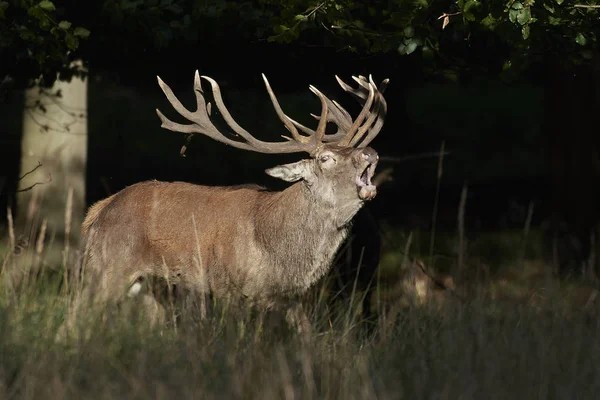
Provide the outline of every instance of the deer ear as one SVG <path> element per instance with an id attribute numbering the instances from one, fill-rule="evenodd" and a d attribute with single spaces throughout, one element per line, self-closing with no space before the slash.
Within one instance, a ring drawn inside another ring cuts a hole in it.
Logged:
<path id="1" fill-rule="evenodd" d="M 309 175 L 310 167 L 310 160 L 303 160 L 293 163 L 280 165 L 269 169 L 265 170 L 266 173 L 271 176 L 289 182 L 294 182 L 298 181 L 302 179 L 306 179 Z"/>

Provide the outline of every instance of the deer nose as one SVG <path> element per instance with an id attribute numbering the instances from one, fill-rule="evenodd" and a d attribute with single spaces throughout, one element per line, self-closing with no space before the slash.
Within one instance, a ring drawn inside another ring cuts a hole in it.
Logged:
<path id="1" fill-rule="evenodd" d="M 379 157 L 376 151 L 370 147 L 366 147 L 366 148 L 362 150 L 362 157 L 367 161 L 372 164 L 376 163 L 378 161 Z"/>

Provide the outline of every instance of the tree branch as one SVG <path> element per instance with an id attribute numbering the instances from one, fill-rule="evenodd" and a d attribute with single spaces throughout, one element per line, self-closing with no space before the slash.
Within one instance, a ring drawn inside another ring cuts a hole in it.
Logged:
<path id="1" fill-rule="evenodd" d="M 26 192 L 32 190 L 35 186 L 40 185 L 46 184 L 51 182 L 52 180 L 50 173 L 48 176 L 48 180 L 47 180 L 43 182 L 36 182 L 33 184 L 27 187 L 22 189 L 16 190 L 17 193 Z"/>
<path id="2" fill-rule="evenodd" d="M 424 153 L 400 157 L 381 156 L 380 159 L 383 162 L 396 163 L 400 163 L 406 161 L 421 159 L 428 158 L 438 157 L 441 155 L 445 156 L 451 154 L 450 150 L 442 152 L 434 152 Z"/>
<path id="3" fill-rule="evenodd" d="M 31 170 L 27 172 L 18 179 L 21 180 L 25 178 L 27 176 L 31 174 L 36 171 L 36 170 L 42 166 L 42 165 L 38 160 L 38 163 L 36 167 L 35 167 Z"/>

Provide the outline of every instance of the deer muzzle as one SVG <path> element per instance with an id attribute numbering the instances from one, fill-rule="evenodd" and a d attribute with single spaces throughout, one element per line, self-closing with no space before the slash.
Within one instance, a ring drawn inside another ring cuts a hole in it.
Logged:
<path id="1" fill-rule="evenodd" d="M 377 165 L 379 157 L 377 153 L 372 148 L 368 147 L 361 152 L 360 156 L 362 160 L 361 166 L 356 180 L 359 198 L 366 201 L 371 200 L 375 197 L 377 193 L 376 186 L 371 181 Z"/>

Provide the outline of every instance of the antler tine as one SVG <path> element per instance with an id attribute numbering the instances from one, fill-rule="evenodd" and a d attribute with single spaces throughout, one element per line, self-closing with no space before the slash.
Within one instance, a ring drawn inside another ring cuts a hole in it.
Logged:
<path id="1" fill-rule="evenodd" d="M 172 131 L 195 134 L 202 134 L 222 143 L 245 150 L 271 154 L 305 152 L 312 153 L 315 147 L 315 143 L 305 143 L 297 141 L 275 142 L 265 142 L 255 138 L 238 124 L 231 116 L 224 104 L 218 84 L 211 78 L 202 75 L 211 85 L 215 103 L 229 127 L 243 139 L 243 141 L 234 140 L 221 133 L 214 125 L 210 119 L 210 102 L 207 106 L 203 94 L 200 77 L 196 71 L 194 82 L 194 88 L 198 108 L 194 113 L 185 108 L 173 93 L 169 86 L 157 77 L 159 85 L 176 111 L 192 123 L 187 125 L 176 123 L 168 119 L 160 110 L 155 109 L 162 122 L 162 127 Z"/>
<path id="2" fill-rule="evenodd" d="M 380 101 L 382 97 L 377 91 L 375 97 L 372 108 L 366 121 L 359 129 L 350 142 L 348 146 L 354 147 L 362 139 L 365 134 L 374 123 L 379 114 L 378 113 L 380 106 Z"/>
<path id="3" fill-rule="evenodd" d="M 336 79 L 342 88 L 344 90 L 353 96 L 359 104 L 363 105 L 368 97 L 369 93 L 369 84 L 365 77 L 361 75 L 357 78 L 356 76 L 352 76 L 352 79 L 359 83 L 359 87 L 355 89 L 349 85 L 344 82 L 336 75 Z M 375 91 L 378 88 L 375 86 Z M 367 117 L 370 115 L 368 113 Z"/>
<path id="4" fill-rule="evenodd" d="M 343 89 L 355 97 L 364 106 L 354 122 L 348 112 L 336 102 L 331 100 L 313 86 L 308 88 L 319 97 L 321 104 L 321 116 L 313 116 L 319 120 L 318 128 L 314 131 L 300 124 L 289 117 L 283 112 L 273 91 L 265 75 L 263 74 L 265 85 L 277 114 L 288 130 L 292 134 L 292 138 L 285 137 L 286 142 L 264 142 L 254 137 L 234 120 L 223 102 L 220 88 L 216 81 L 209 77 L 199 75 L 196 70 L 194 78 L 194 91 L 196 96 L 197 110 L 193 112 L 189 111 L 177 98 L 169 87 L 157 76 L 159 85 L 169 101 L 176 111 L 192 123 L 188 125 L 172 122 L 160 110 L 156 109 L 157 114 L 161 120 L 163 129 L 190 134 L 202 134 L 222 143 L 246 150 L 270 154 L 304 152 L 312 154 L 320 147 L 323 142 L 335 143 L 341 146 L 364 147 L 380 132 L 387 110 L 387 105 L 382 94 L 390 80 L 383 80 L 379 91 L 370 75 L 368 82 L 364 76 L 352 77 L 360 84 L 357 89 L 352 88 L 336 76 L 336 78 Z M 226 136 L 217 129 L 210 118 L 211 104 L 206 102 L 201 84 L 201 78 L 207 79 L 211 86 L 215 104 L 227 124 L 242 140 L 235 140 Z M 326 127 L 328 122 L 334 122 L 338 127 L 336 134 L 325 134 Z M 308 136 L 300 135 L 298 129 L 308 134 Z M 367 131 L 367 136 L 361 141 Z"/>
<path id="5" fill-rule="evenodd" d="M 390 79 L 386 79 L 381 82 L 379 92 L 379 101 L 377 113 L 377 120 L 369 130 L 368 134 L 360 145 L 356 146 L 359 148 L 363 148 L 367 146 L 379 133 L 383 126 L 385 117 L 387 113 L 387 103 L 382 94 L 385 90 Z"/>
<path id="6" fill-rule="evenodd" d="M 340 145 L 344 146 L 348 146 L 358 129 L 369 113 L 372 105 L 375 94 L 374 86 L 369 85 L 369 94 L 367 99 L 359 115 L 346 133 L 345 137 L 341 140 Z"/>
<path id="7" fill-rule="evenodd" d="M 190 112 L 187 108 L 184 107 L 174 94 L 169 86 L 157 75 L 157 80 L 160 87 L 163 92 L 166 96 L 168 100 L 177 112 L 186 118 L 190 119 L 194 117 L 194 113 Z M 162 115 L 158 109 L 156 111 Z"/>
<path id="8" fill-rule="evenodd" d="M 311 85 L 309 89 L 319 97 L 321 101 L 322 109 L 320 118 L 318 126 L 314 136 L 317 145 L 320 145 L 325 134 L 326 126 L 328 122 L 328 109 L 327 98 L 315 87 Z"/>
<path id="9" fill-rule="evenodd" d="M 196 112 L 191 112 L 184 107 L 174 94 L 169 86 L 157 75 L 158 83 L 164 93 L 171 104 L 178 113 L 193 123 L 187 125 L 176 123 L 167 118 L 157 107 L 156 111 L 162 123 L 161 127 L 172 131 L 185 133 L 198 134 L 204 134 L 214 139 L 244 149 L 249 150 L 253 149 L 248 144 L 241 142 L 234 141 L 222 135 L 210 122 L 208 118 L 207 110 L 204 99 L 201 94 L 202 90 L 200 85 L 197 79 L 195 79 L 195 85 L 198 108 Z"/>
<path id="10" fill-rule="evenodd" d="M 237 134 L 251 144 L 257 144 L 259 141 L 237 123 L 232 117 L 225 105 L 222 98 L 220 88 L 217 82 L 208 76 L 201 76 L 210 83 L 215 104 L 228 126 Z M 200 78 L 196 70 L 196 76 L 201 94 Z M 200 108 L 200 103 L 201 95 L 197 95 Z M 210 112 L 208 108 L 208 115 Z"/>
<path id="11" fill-rule="evenodd" d="M 385 78 L 380 84 L 378 89 L 382 95 L 384 93 L 386 89 L 389 82 L 389 78 Z"/>
<path id="12" fill-rule="evenodd" d="M 321 101 L 326 101 L 328 112 L 326 121 L 334 123 L 338 128 L 337 132 L 333 134 L 324 134 L 322 141 L 329 142 L 340 140 L 345 134 L 352 124 L 352 118 L 346 110 L 335 101 L 328 98 L 321 93 L 322 96 Z M 292 122 L 297 128 L 310 135 L 314 135 L 315 131 L 305 126 L 290 118 Z M 322 116 L 311 114 L 317 120 L 321 121 Z"/>
<path id="13" fill-rule="evenodd" d="M 350 142 L 351 145 L 355 145 L 359 142 L 361 137 L 368 131 L 367 135 L 363 141 L 358 147 L 365 147 L 368 143 L 372 141 L 382 128 L 387 108 L 387 104 L 382 94 L 385 92 L 390 79 L 384 79 L 380 84 L 379 88 L 375 85 L 371 75 L 368 81 L 366 77 L 359 75 L 358 77 L 354 76 L 352 78 L 359 84 L 359 88 L 353 88 L 344 82 L 336 75 L 336 79 L 342 88 L 344 90 L 353 96 L 363 107 L 369 96 L 370 86 L 375 90 L 376 97 L 373 103 L 372 108 L 367 114 L 367 121 L 360 129 Z"/>
<path id="14" fill-rule="evenodd" d="M 352 79 L 356 81 L 359 85 L 368 90 L 369 86 L 369 80 L 370 80 L 372 80 L 370 75 L 369 79 L 368 81 L 367 78 L 361 75 L 358 76 L 360 77 L 352 76 Z"/>
<path id="15" fill-rule="evenodd" d="M 363 75 L 359 76 L 359 78 L 351 77 L 360 85 L 356 90 L 349 85 L 344 82 L 336 75 L 336 79 L 342 88 L 344 90 L 352 95 L 359 101 L 362 106 L 364 100 L 368 97 L 368 87 L 369 83 Z M 379 91 L 382 95 L 385 92 L 389 79 L 385 79 L 381 82 L 379 87 L 375 86 L 375 89 Z M 372 78 L 370 75 L 370 79 L 372 82 Z M 364 88 L 365 90 L 361 90 Z"/>
<path id="16" fill-rule="evenodd" d="M 277 99 L 265 75 L 262 74 L 263 79 L 267 90 L 272 102 L 276 112 L 280 119 L 296 141 L 302 143 L 309 143 L 311 139 L 310 137 L 303 136 L 299 134 L 294 124 L 291 119 L 285 114 L 281 108 Z"/>
<path id="17" fill-rule="evenodd" d="M 366 99 L 367 95 L 364 91 L 360 90 L 360 87 L 357 89 L 352 88 L 351 86 L 347 84 L 343 81 L 336 75 L 335 77 L 338 83 L 342 88 L 345 91 L 352 95 L 359 103 L 363 104 L 362 102 Z"/>

